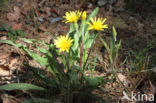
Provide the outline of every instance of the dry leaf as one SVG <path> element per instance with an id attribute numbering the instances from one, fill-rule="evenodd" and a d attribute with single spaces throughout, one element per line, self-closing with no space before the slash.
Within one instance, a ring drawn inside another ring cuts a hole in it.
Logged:
<path id="1" fill-rule="evenodd" d="M 12 26 L 13 30 L 15 30 L 15 31 L 19 29 L 22 29 L 22 23 L 17 24 L 16 22 L 16 24 Z"/>
<path id="2" fill-rule="evenodd" d="M 7 19 L 10 21 L 18 21 L 19 19 L 19 15 L 15 13 L 8 13 L 7 15 Z"/>
<path id="3" fill-rule="evenodd" d="M 4 59 L 10 56 L 12 54 L 10 53 L 0 53 L 0 60 Z"/>
<path id="4" fill-rule="evenodd" d="M 6 70 L 9 68 L 5 66 L 0 66 L 0 76 L 9 76 L 10 74 L 9 70 Z"/>
<path id="5" fill-rule="evenodd" d="M 51 12 L 56 14 L 59 15 L 60 11 L 59 12 L 58 8 L 51 8 Z"/>
<path id="6" fill-rule="evenodd" d="M 121 82 L 124 82 L 122 83 L 126 86 L 128 86 L 129 82 L 127 78 L 126 79 L 126 75 L 125 77 L 122 73 L 118 73 L 117 75 Z"/>
<path id="7" fill-rule="evenodd" d="M 39 29 L 42 31 L 46 32 L 47 30 L 43 25 L 39 25 Z"/>
<path id="8" fill-rule="evenodd" d="M 14 8 L 14 12 L 12 13 L 8 13 L 7 15 L 7 19 L 10 21 L 16 21 L 17 22 L 19 20 L 20 16 L 20 9 L 19 8 L 15 6 Z"/>
<path id="9" fill-rule="evenodd" d="M 31 10 L 32 9 L 29 3 L 28 2 L 24 2 L 23 6 L 22 7 L 23 10 L 20 12 L 23 14 L 26 16 L 27 16 L 27 12 Z"/>
<path id="10" fill-rule="evenodd" d="M 119 75 L 117 75 L 121 82 L 123 82 L 127 79 L 126 78 L 123 74 L 119 73 L 117 74 Z"/>
<path id="11" fill-rule="evenodd" d="M 2 103 L 11 103 L 10 100 L 9 96 L 7 95 L 9 94 L 3 94 L 1 95 Z"/>
<path id="12" fill-rule="evenodd" d="M 18 14 L 20 14 L 21 10 L 16 6 L 14 6 L 14 12 Z"/>
<path id="13" fill-rule="evenodd" d="M 28 2 L 24 2 L 23 6 L 21 7 L 25 9 L 23 10 L 26 11 L 26 12 L 32 9 L 31 8 L 31 7 L 29 3 Z"/>
<path id="14" fill-rule="evenodd" d="M 156 92 L 156 88 L 149 79 L 150 88 L 150 92 L 151 90 L 152 94 L 155 94 Z"/>
<path id="15" fill-rule="evenodd" d="M 14 64 L 16 64 L 18 60 L 17 58 L 13 58 L 10 62 L 9 67 L 10 71 L 11 69 L 15 69 L 13 68 Z"/>
<path id="16" fill-rule="evenodd" d="M 50 16 L 51 14 L 51 9 L 48 7 L 47 7 L 44 9 L 47 15 Z"/>

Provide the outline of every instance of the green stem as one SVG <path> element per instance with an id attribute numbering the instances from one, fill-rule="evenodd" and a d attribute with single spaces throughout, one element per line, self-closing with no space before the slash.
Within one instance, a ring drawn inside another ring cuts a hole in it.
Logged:
<path id="1" fill-rule="evenodd" d="M 80 66 L 83 70 L 83 55 L 84 43 L 84 26 L 82 29 L 82 44 L 80 41 Z"/>
<path id="2" fill-rule="evenodd" d="M 70 67 L 69 68 L 69 63 L 68 58 L 66 53 L 65 52 L 65 57 L 66 67 L 67 73 L 69 71 Z"/>
<path id="3" fill-rule="evenodd" d="M 84 64 L 83 68 L 85 68 L 85 67 L 90 56 L 91 52 L 93 48 L 93 45 L 97 36 L 97 32 L 94 37 L 94 39 L 91 45 L 91 47 L 88 54 L 87 58 Z"/>

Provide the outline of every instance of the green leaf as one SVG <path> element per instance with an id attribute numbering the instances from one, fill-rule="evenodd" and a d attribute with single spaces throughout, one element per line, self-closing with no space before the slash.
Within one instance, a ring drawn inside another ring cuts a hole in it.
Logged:
<path id="1" fill-rule="evenodd" d="M 5 3 L 9 0 L 0 0 L 0 3 Z"/>
<path id="2" fill-rule="evenodd" d="M 102 38 L 101 36 L 100 39 L 105 47 L 108 53 L 110 54 L 110 49 L 106 42 L 102 39 Z"/>
<path id="3" fill-rule="evenodd" d="M 40 72 L 39 74 L 38 68 L 33 67 L 27 64 L 24 65 L 29 68 L 29 69 L 33 71 L 33 72 L 38 78 L 42 79 L 42 81 L 46 83 L 48 85 L 53 88 L 54 87 L 56 87 L 56 83 L 54 79 L 52 78 L 46 77 L 46 76 L 41 74 Z"/>
<path id="4" fill-rule="evenodd" d="M 88 30 L 85 31 L 84 39 L 84 43 L 87 41 L 90 36 L 90 34 Z"/>
<path id="5" fill-rule="evenodd" d="M 25 100 L 21 103 L 50 103 L 52 102 L 46 99 L 40 98 L 30 98 L 32 99 Z"/>
<path id="6" fill-rule="evenodd" d="M 29 39 L 23 38 L 19 38 L 25 42 L 32 44 L 33 44 L 33 41 Z"/>
<path id="7" fill-rule="evenodd" d="M 86 49 L 90 48 L 92 44 L 94 39 L 93 38 L 89 38 L 85 43 L 84 45 L 84 49 Z"/>
<path id="8" fill-rule="evenodd" d="M 74 24 L 72 23 L 71 22 L 70 27 L 69 33 L 73 32 L 74 30 L 75 32 Z"/>
<path id="9" fill-rule="evenodd" d="M 116 40 L 117 33 L 115 27 L 113 25 L 113 36 L 115 42 Z"/>
<path id="10" fill-rule="evenodd" d="M 8 44 L 14 46 L 18 48 L 23 47 L 23 45 L 21 44 L 14 43 L 13 41 L 9 40 L 0 40 L 0 42 Z"/>
<path id="11" fill-rule="evenodd" d="M 6 24 L 2 24 L 1 29 L 0 27 L 0 31 L 4 31 L 2 30 L 7 31 L 8 31 L 12 28 L 10 27 Z"/>
<path id="12" fill-rule="evenodd" d="M 49 51 L 47 50 L 46 49 L 41 47 L 37 47 L 40 52 L 45 54 Z"/>
<path id="13" fill-rule="evenodd" d="M 83 52 L 83 65 L 86 61 L 88 56 L 88 52 L 89 51 L 85 50 Z"/>
<path id="14" fill-rule="evenodd" d="M 72 47 L 73 51 L 76 51 L 74 50 L 78 49 L 79 41 L 79 35 L 80 34 L 76 33 L 74 35 L 74 43 Z"/>
<path id="15" fill-rule="evenodd" d="M 9 90 L 7 91 L 16 90 L 46 90 L 43 88 L 35 85 L 24 83 L 14 83 L 12 84 L 8 84 L 0 86 L 0 90 Z"/>
<path id="16" fill-rule="evenodd" d="M 93 86 L 94 87 L 98 86 L 101 81 L 102 80 L 100 80 L 96 77 L 94 77 L 84 76 L 86 80 L 87 81 L 89 86 Z"/>
<path id="17" fill-rule="evenodd" d="M 25 35 L 25 33 L 21 30 L 16 30 L 16 34 L 21 37 L 24 37 Z"/>
<path id="18" fill-rule="evenodd" d="M 25 52 L 29 54 L 33 59 L 43 66 L 46 66 L 50 63 L 48 63 L 48 58 L 41 56 L 36 53 L 30 52 L 29 49 L 25 48 L 22 48 Z"/>
<path id="19" fill-rule="evenodd" d="M 96 7 L 92 13 L 91 13 L 86 21 L 89 22 L 91 18 L 92 18 L 96 16 L 99 10 L 99 7 Z"/>
<path id="20" fill-rule="evenodd" d="M 71 72 L 69 72 L 70 79 L 74 81 L 78 80 L 78 78 L 77 71 L 76 73 L 73 69 Z"/>

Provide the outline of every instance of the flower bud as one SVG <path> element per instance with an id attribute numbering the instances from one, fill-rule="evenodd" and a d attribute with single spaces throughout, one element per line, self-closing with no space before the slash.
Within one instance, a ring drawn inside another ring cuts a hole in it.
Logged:
<path id="1" fill-rule="evenodd" d="M 81 17 L 83 21 L 86 20 L 87 15 L 86 12 L 87 11 L 84 11 L 81 16 Z"/>

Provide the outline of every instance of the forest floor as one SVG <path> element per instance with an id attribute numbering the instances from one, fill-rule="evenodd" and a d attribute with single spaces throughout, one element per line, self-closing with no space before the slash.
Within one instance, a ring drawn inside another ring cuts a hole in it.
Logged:
<path id="1" fill-rule="evenodd" d="M 106 23 L 110 26 L 104 33 L 102 31 L 101 34 L 105 34 L 104 37 L 107 40 L 112 33 L 112 26 L 115 26 L 117 30 L 118 36 L 117 38 L 122 40 L 122 48 L 119 53 L 119 56 L 117 62 L 117 66 L 118 76 L 121 81 L 129 91 L 133 91 L 136 93 L 140 92 L 154 95 L 156 91 L 156 72 L 155 74 L 156 66 L 156 14 L 152 12 L 144 12 L 139 8 L 133 11 L 128 10 L 125 6 L 125 4 L 122 0 L 118 0 L 112 4 L 108 4 L 100 7 L 97 17 L 103 17 L 107 19 Z M 48 43 L 52 43 L 53 35 L 65 35 L 69 29 L 69 24 L 65 24 L 62 20 L 62 16 L 64 16 L 66 11 L 75 10 L 86 10 L 88 14 L 92 12 L 95 7 L 99 6 L 97 1 L 91 0 L 85 3 L 79 2 L 72 0 L 10 0 L 5 3 L 1 4 L 0 11 L 0 40 L 8 40 L 14 37 L 8 36 L 9 31 L 3 29 L 9 26 L 15 31 L 20 30 L 25 33 L 25 37 L 33 39 L 43 40 Z M 32 72 L 26 68 L 22 68 L 21 65 L 27 61 L 31 65 L 37 67 L 41 66 L 35 62 L 31 59 L 22 51 L 12 46 L 6 44 L 0 43 L 0 85 L 18 82 L 25 82 L 33 84 L 37 79 L 33 77 Z M 108 55 L 103 45 L 98 39 L 92 54 L 93 56 L 97 55 L 98 59 L 98 63 L 96 67 L 96 75 L 103 76 L 108 80 L 110 76 L 108 75 L 109 67 Z M 116 80 L 106 84 L 105 89 L 108 93 L 111 98 L 112 103 L 129 103 L 125 101 L 120 101 L 123 96 L 123 92 L 125 89 L 122 84 L 118 83 L 120 82 Z M 27 92 L 14 91 L 12 92 L 4 92 L 3 90 L 0 94 L 0 103 L 19 103 L 30 96 L 31 94 Z M 35 48 L 29 47 L 32 51 Z M 132 51 L 136 54 L 134 54 L 129 51 Z M 17 39 L 18 43 L 21 41 Z M 129 71 L 132 70 L 132 73 Z"/>

